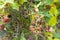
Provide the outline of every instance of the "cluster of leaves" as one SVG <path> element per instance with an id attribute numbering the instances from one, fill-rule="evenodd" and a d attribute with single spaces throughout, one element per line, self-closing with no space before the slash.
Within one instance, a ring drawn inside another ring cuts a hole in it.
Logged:
<path id="1" fill-rule="evenodd" d="M 41 40 L 45 40 L 43 39 L 45 37 L 45 39 L 47 39 L 47 40 L 53 40 L 53 37 L 55 37 L 55 35 L 53 35 L 55 33 L 55 30 L 56 30 L 55 26 L 57 24 L 57 17 L 59 15 L 59 9 L 60 9 L 60 6 L 59 5 L 60 5 L 60 3 L 59 0 L 0 0 L 0 16 L 1 18 L 0 19 L 3 19 L 2 21 L 0 21 L 0 24 L 4 24 L 7 32 L 8 31 L 12 36 L 13 37 L 13 40 L 27 40 L 25 39 L 24 34 L 31 35 L 32 32 L 36 36 L 38 33 L 40 36 L 42 35 L 45 36 Z M 58 38 L 54 38 L 54 40 L 59 40 Z M 36 37 L 36 40 L 38 40 L 38 38 Z M 9 22 L 7 22 L 9 18 Z M 8 17 L 8 19 L 5 18 Z M 3 17 L 1 15 L 3 15 Z M 52 33 L 51 31 L 53 31 Z M 43 33 L 43 32 L 45 32 Z M 3 22 L 2 22 L 3 21 Z M 7 22 L 7 23 L 6 23 Z M 40 35 L 41 34 L 41 35 Z M 21 36 L 20 36 L 21 35 Z"/>

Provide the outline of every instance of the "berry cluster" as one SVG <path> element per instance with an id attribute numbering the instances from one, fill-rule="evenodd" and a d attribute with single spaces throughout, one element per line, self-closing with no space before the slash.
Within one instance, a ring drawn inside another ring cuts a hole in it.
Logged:
<path id="1" fill-rule="evenodd" d="M 44 17 L 40 16 L 36 14 L 34 14 L 34 19 L 35 20 L 31 21 L 30 27 L 30 31 L 36 34 L 37 32 L 38 34 L 43 32 L 45 31 L 46 32 L 52 32 L 53 30 L 53 28 L 48 25 L 45 21 Z"/>

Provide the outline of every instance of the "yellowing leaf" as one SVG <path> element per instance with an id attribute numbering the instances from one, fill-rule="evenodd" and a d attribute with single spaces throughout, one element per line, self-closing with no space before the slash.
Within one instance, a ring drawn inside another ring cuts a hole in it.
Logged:
<path id="1" fill-rule="evenodd" d="M 25 2 L 27 2 L 27 0 L 19 0 L 19 3 L 22 4 Z"/>
<path id="2" fill-rule="evenodd" d="M 57 20 L 55 16 L 52 16 L 48 22 L 48 25 L 53 26 L 57 23 Z"/>
<path id="3" fill-rule="evenodd" d="M 53 35 L 51 34 L 53 33 L 47 32 L 44 34 L 47 36 L 47 40 L 52 40 Z"/>
<path id="4" fill-rule="evenodd" d="M 33 22 L 34 19 L 34 15 L 32 13 L 31 18 Z"/>
<path id="5" fill-rule="evenodd" d="M 53 39 L 56 40 L 60 40 L 57 38 Z"/>
<path id="6" fill-rule="evenodd" d="M 54 0 L 54 2 L 58 2 L 58 0 Z"/>
<path id="7" fill-rule="evenodd" d="M 58 12 L 55 5 L 51 5 L 51 10 L 50 8 L 49 13 L 53 16 L 57 16 Z"/>
<path id="8" fill-rule="evenodd" d="M 0 9 L 4 8 L 6 4 L 5 2 L 4 4 L 0 5 Z"/>
<path id="9" fill-rule="evenodd" d="M 14 0 L 0 0 L 1 1 L 5 3 L 14 3 Z"/>
<path id="10" fill-rule="evenodd" d="M 52 40 L 52 37 L 48 37 L 48 40 Z"/>
<path id="11" fill-rule="evenodd" d="M 51 38 L 53 36 L 50 32 L 46 32 L 45 34 L 46 36 L 50 35 Z"/>
<path id="12" fill-rule="evenodd" d="M 4 8 L 7 3 L 9 3 L 13 4 L 14 2 L 14 0 L 0 0 L 0 9 Z"/>

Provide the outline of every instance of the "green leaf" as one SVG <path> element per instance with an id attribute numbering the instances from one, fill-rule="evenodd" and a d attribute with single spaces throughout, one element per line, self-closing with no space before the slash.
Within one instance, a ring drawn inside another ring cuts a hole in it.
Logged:
<path id="1" fill-rule="evenodd" d="M 17 2 L 13 2 L 15 3 L 11 4 L 11 7 L 14 9 L 18 9 L 19 8 L 19 4 Z"/>
<path id="2" fill-rule="evenodd" d="M 10 27 L 9 23 L 6 23 L 5 26 L 6 28 L 10 28 Z"/>
<path id="3" fill-rule="evenodd" d="M 38 40 L 38 36 L 36 34 L 35 36 L 35 40 Z"/>
<path id="4" fill-rule="evenodd" d="M 24 36 L 24 33 L 22 31 L 21 35 L 20 40 L 26 40 Z"/>
<path id="5" fill-rule="evenodd" d="M 13 33 L 15 32 L 11 29 L 7 29 L 8 31 L 8 33 Z"/>
<path id="6" fill-rule="evenodd" d="M 33 0 L 38 2 L 42 0 Z"/>
<path id="7" fill-rule="evenodd" d="M 13 40 L 18 40 L 18 38 L 16 37 L 14 37 Z"/>
<path id="8" fill-rule="evenodd" d="M 14 3 L 14 0 L 3 0 L 4 2 L 9 3 Z"/>
<path id="9" fill-rule="evenodd" d="M 55 38 L 60 38 L 60 33 L 58 33 L 54 32 L 53 35 Z"/>
<path id="10" fill-rule="evenodd" d="M 48 5 L 53 4 L 53 0 L 44 0 L 44 3 Z"/>
<path id="11" fill-rule="evenodd" d="M 44 10 L 42 14 L 45 16 L 50 17 L 51 17 L 51 16 L 47 10 L 45 10 L 45 12 Z"/>

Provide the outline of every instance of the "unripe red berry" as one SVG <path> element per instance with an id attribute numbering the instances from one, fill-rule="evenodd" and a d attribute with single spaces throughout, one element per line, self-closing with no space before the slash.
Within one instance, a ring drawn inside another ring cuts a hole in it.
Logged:
<path id="1" fill-rule="evenodd" d="M 2 22 L 6 23 L 7 21 L 8 23 L 9 19 L 8 17 L 4 17 L 2 20 Z"/>
<path id="2" fill-rule="evenodd" d="M 0 24 L 0 30 L 3 30 L 4 29 L 4 25 L 2 24 Z"/>

